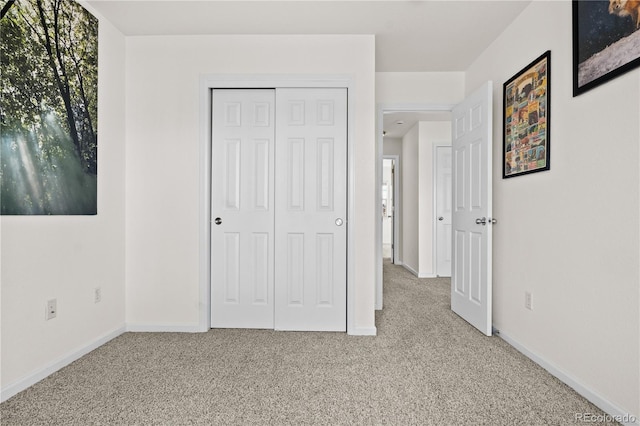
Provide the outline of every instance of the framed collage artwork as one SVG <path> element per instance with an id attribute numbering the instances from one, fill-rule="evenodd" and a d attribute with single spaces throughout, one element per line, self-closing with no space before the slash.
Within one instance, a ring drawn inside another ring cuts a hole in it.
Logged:
<path id="1" fill-rule="evenodd" d="M 524 68 L 503 85 L 503 179 L 550 169 L 550 136 L 549 128 L 550 122 L 550 70 L 551 62 L 550 51 L 547 51 Z"/>

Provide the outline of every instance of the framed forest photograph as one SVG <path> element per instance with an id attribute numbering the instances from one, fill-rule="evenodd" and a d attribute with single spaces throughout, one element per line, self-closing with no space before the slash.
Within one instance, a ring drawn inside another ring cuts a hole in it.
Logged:
<path id="1" fill-rule="evenodd" d="M 503 179 L 550 169 L 550 84 L 551 62 L 550 51 L 547 51 L 524 68 L 503 85 Z"/>
<path id="2" fill-rule="evenodd" d="M 97 164 L 98 40 L 98 20 L 74 0 L 0 0 L 1 13 L 0 20 L 0 211 L 2 215 L 97 215 Z"/>
<path id="3" fill-rule="evenodd" d="M 640 66 L 640 1 L 634 0 L 573 0 L 573 97 L 577 96 Z"/>

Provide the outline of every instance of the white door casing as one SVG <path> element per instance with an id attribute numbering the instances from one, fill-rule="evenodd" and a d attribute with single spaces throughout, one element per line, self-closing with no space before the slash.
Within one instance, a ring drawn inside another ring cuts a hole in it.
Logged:
<path id="1" fill-rule="evenodd" d="M 211 326 L 230 328 L 273 328 L 274 286 L 273 254 L 274 246 L 273 226 L 274 220 L 274 144 L 275 126 L 274 117 L 275 93 L 274 89 L 213 90 L 212 180 L 211 210 L 212 214 L 211 241 Z"/>
<path id="2" fill-rule="evenodd" d="M 277 147 L 276 152 L 275 289 L 275 328 L 279 330 L 303 330 L 346 331 L 347 199 L 347 94 L 345 89 L 277 89 L 276 108 Z"/>
<path id="3" fill-rule="evenodd" d="M 492 190 L 492 82 L 488 82 L 453 109 L 452 132 L 453 215 L 452 220 L 453 233 L 451 295 L 451 306 L 453 311 L 489 337 L 492 333 Z"/>
<path id="4" fill-rule="evenodd" d="M 435 172 L 435 193 L 436 243 L 436 275 L 442 277 L 451 277 L 452 231 L 452 204 L 451 200 L 452 192 L 452 170 L 451 166 L 452 156 L 451 146 L 435 146 L 436 153 L 435 158 L 436 163 Z"/>

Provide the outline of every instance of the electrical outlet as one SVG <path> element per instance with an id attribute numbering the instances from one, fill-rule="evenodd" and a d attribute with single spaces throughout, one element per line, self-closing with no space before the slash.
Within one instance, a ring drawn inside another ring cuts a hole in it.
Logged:
<path id="1" fill-rule="evenodd" d="M 98 287 L 94 289 L 94 303 L 98 303 L 101 302 L 101 289 L 102 288 Z"/>
<path id="2" fill-rule="evenodd" d="M 525 291 L 525 308 L 529 310 L 533 310 L 532 301 L 532 293 L 527 291 L 526 293 Z"/>
<path id="3" fill-rule="evenodd" d="M 48 301 L 47 300 L 46 311 L 46 315 L 45 319 L 48 320 L 55 318 L 57 315 L 57 299 L 52 299 Z"/>

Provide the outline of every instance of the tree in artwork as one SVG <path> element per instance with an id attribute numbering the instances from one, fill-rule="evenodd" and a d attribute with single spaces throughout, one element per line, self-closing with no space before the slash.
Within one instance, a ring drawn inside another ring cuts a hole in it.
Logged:
<path id="1" fill-rule="evenodd" d="M 0 210 L 3 215 L 72 215 L 97 213 L 97 118 L 98 64 L 98 20 L 73 0 L 1 0 L 0 40 Z"/>

